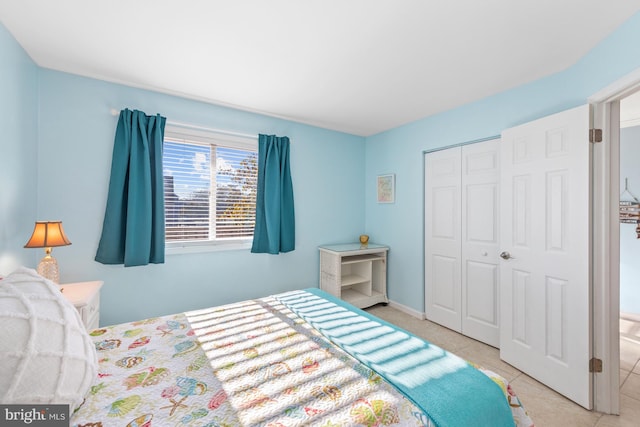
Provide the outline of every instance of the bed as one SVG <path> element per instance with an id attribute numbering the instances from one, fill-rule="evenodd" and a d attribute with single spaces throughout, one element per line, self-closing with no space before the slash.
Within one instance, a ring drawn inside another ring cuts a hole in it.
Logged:
<path id="1" fill-rule="evenodd" d="M 80 427 L 117 426 L 264 426 L 277 427 L 307 425 L 328 426 L 495 426 L 504 425 L 533 426 L 532 422 L 506 380 L 489 371 L 471 366 L 463 360 L 368 313 L 353 307 L 317 289 L 307 289 L 223 306 L 100 328 L 89 332 L 98 356 L 98 375 L 82 403 L 71 416 L 71 425 Z"/>

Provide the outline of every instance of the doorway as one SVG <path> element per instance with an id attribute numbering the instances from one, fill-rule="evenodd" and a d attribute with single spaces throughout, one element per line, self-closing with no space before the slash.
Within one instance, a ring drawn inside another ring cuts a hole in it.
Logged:
<path id="1" fill-rule="evenodd" d="M 620 393 L 624 395 L 640 395 L 640 280 L 640 266 L 637 261 L 640 257 L 640 223 L 640 194 L 640 169 L 637 164 L 640 159 L 640 90 L 620 100 L 620 207 L 621 211 L 620 224 Z"/>
<path id="2" fill-rule="evenodd" d="M 593 106 L 591 127 L 602 130 L 602 143 L 592 144 L 593 155 L 592 174 L 593 215 L 592 230 L 593 237 L 592 252 L 593 268 L 592 272 L 593 292 L 591 297 L 593 312 L 593 356 L 595 362 L 602 361 L 594 374 L 594 409 L 599 412 L 616 414 L 620 412 L 620 389 L 621 379 L 620 313 L 620 230 L 620 195 L 625 190 L 624 179 L 620 182 L 621 173 L 620 168 L 621 101 L 629 97 L 640 90 L 640 68 L 630 73 L 591 96 L 588 101 Z"/>

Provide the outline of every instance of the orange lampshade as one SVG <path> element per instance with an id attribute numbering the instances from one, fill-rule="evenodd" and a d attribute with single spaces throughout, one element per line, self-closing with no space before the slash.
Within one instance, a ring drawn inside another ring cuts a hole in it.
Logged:
<path id="1" fill-rule="evenodd" d="M 70 245 L 71 243 L 67 238 L 64 232 L 61 221 L 36 221 L 34 229 L 31 237 L 24 247 L 27 248 L 45 248 L 45 256 L 38 265 L 37 272 L 42 276 L 56 283 L 59 283 L 59 271 L 57 261 L 51 254 L 53 247 Z"/>
<path id="2" fill-rule="evenodd" d="M 24 247 L 27 248 L 44 248 L 70 245 L 71 243 L 67 238 L 64 232 L 61 221 L 37 221 L 35 224 L 34 230 L 31 237 Z"/>

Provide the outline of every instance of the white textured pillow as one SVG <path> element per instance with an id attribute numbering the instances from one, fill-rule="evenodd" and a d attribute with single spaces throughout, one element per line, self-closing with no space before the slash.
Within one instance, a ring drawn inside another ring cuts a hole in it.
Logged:
<path id="1" fill-rule="evenodd" d="M 62 296 L 58 286 L 39 275 L 34 270 L 21 267 L 0 281 L 0 404 L 69 404 L 71 412 L 82 403 L 97 374 L 97 358 L 95 348 L 74 306 Z"/>

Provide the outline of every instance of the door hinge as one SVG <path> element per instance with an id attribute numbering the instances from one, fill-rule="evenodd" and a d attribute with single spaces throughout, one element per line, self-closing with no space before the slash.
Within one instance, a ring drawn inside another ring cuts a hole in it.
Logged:
<path id="1" fill-rule="evenodd" d="M 595 358 L 591 358 L 589 362 L 589 372 L 601 373 L 603 369 L 603 363 L 601 359 Z"/>
<path id="2" fill-rule="evenodd" d="M 589 142 L 594 143 L 598 143 L 602 142 L 602 129 L 597 129 L 591 128 L 593 129 L 589 129 Z"/>

